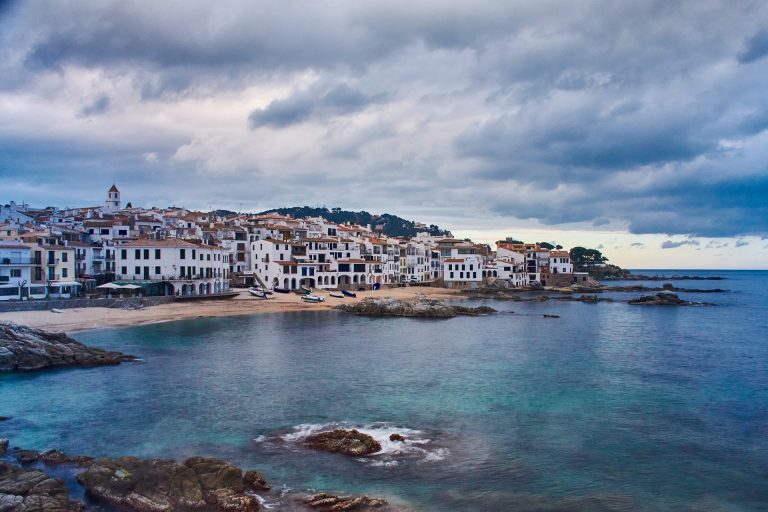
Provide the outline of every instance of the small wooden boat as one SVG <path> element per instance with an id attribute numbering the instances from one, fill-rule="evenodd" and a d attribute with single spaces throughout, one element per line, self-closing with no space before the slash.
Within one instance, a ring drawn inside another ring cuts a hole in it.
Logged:
<path id="1" fill-rule="evenodd" d="M 280 288 L 277 287 L 273 288 L 273 291 L 277 293 L 281 293 L 285 294 L 290 293 L 291 290 L 286 288 Z"/>
<path id="2" fill-rule="evenodd" d="M 306 302 L 310 302 L 315 303 L 323 302 L 325 301 L 324 297 L 320 296 L 311 295 L 307 294 L 302 296 L 301 299 Z"/>
<path id="3" fill-rule="evenodd" d="M 356 293 L 346 290 L 341 290 L 341 292 L 344 296 L 351 297 L 356 297 Z"/>
<path id="4" fill-rule="evenodd" d="M 329 294 L 331 297 L 338 298 L 344 298 L 345 296 L 343 293 L 339 292 L 329 292 Z"/>
<path id="5" fill-rule="evenodd" d="M 299 288 L 303 291 L 307 293 L 311 293 L 311 288 L 308 287 L 304 285 L 303 285 Z"/>

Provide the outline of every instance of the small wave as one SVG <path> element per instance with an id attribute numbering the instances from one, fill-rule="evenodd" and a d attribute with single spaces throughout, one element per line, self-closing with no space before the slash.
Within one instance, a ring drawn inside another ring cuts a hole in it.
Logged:
<path id="1" fill-rule="evenodd" d="M 432 441 L 423 431 L 404 427 L 395 426 L 394 424 L 382 422 L 364 425 L 354 425 L 347 422 L 326 424 L 301 424 L 294 427 L 292 432 L 278 436 L 282 441 L 290 443 L 297 443 L 316 433 L 339 428 L 353 428 L 374 438 L 381 446 L 381 450 L 369 456 L 355 459 L 375 467 L 385 467 L 398 465 L 400 461 L 395 459 L 407 460 L 412 458 L 419 463 L 430 462 L 438 462 L 443 460 L 451 453 L 446 447 L 432 447 Z M 392 434 L 398 434 L 404 437 L 406 441 L 393 441 L 389 439 Z"/>
<path id="2" fill-rule="evenodd" d="M 260 435 L 253 439 L 255 441 L 253 442 L 261 443 L 265 442 L 267 439 L 267 437 L 263 435 Z"/>

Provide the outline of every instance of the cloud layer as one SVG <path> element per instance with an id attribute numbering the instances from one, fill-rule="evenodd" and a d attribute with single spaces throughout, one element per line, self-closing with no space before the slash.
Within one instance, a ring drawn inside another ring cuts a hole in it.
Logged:
<path id="1" fill-rule="evenodd" d="M 499 226 L 529 223 L 699 236 L 764 235 L 768 230 L 768 97 L 764 94 L 768 65 L 768 4 L 756 1 L 623 2 L 349 2 L 239 1 L 129 2 L 83 0 L 65 3 L 36 1 L 4 3 L 0 11 L 0 189 L 6 192 L 0 200 L 21 199 L 37 204 L 92 202 L 115 180 L 134 202 L 255 209 L 291 204 L 324 204 L 394 212 L 460 227 L 469 219 Z"/>

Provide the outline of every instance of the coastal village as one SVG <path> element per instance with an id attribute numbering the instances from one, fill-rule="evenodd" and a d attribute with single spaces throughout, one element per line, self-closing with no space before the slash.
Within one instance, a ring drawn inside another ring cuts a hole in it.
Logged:
<path id="1" fill-rule="evenodd" d="M 375 289 L 406 285 L 469 289 L 490 285 L 502 288 L 533 288 L 570 285 L 588 279 L 587 273 L 575 272 L 569 251 L 511 240 L 496 242 L 496 251 L 486 244 L 422 232 L 413 237 L 388 237 L 375 225 L 335 224 L 321 217 L 298 218 L 276 214 L 220 214 L 176 208 L 142 208 L 123 203 L 119 189 L 114 184 L 107 192 L 103 205 L 74 208 L 33 208 L 25 204 L 0 204 L 0 300 L 119 296 L 215 297 L 231 293 L 232 288 L 257 286 L 266 289 L 298 290 L 302 287 L 323 290 L 348 290 Z"/>

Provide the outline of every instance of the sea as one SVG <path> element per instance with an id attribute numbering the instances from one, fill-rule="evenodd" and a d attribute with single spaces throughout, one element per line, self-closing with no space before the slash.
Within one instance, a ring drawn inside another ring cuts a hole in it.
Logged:
<path id="1" fill-rule="evenodd" d="M 411 511 L 630 511 L 737 512 L 768 511 L 768 271 L 642 270 L 644 274 L 722 276 L 722 281 L 674 281 L 675 286 L 700 289 L 724 288 L 726 293 L 680 293 L 681 298 L 717 304 L 713 306 L 634 306 L 623 303 L 465 301 L 467 305 L 488 305 L 500 311 L 495 315 L 447 319 L 365 318 L 334 312 L 298 312 L 198 319 L 75 333 L 81 342 L 140 356 L 140 362 L 111 367 L 61 370 L 0 376 L 0 415 L 13 417 L 0 423 L 0 437 L 10 437 L 11 445 L 38 450 L 57 448 L 69 454 L 183 458 L 194 455 L 217 456 L 246 469 L 262 470 L 274 489 L 263 496 L 266 509 L 289 510 L 296 494 L 314 490 L 380 496 Z M 382 453 L 358 458 L 306 450 L 301 442 L 308 434 L 334 427 L 353 427 L 375 436 L 383 445 Z M 623 301 L 641 294 L 612 292 L 602 295 Z M 388 441 L 391 433 L 404 435 L 406 443 Z M 661 286 L 661 282 L 609 282 Z M 83 493 L 68 475 L 73 494 Z M 91 502 L 92 510 L 109 510 Z"/>

